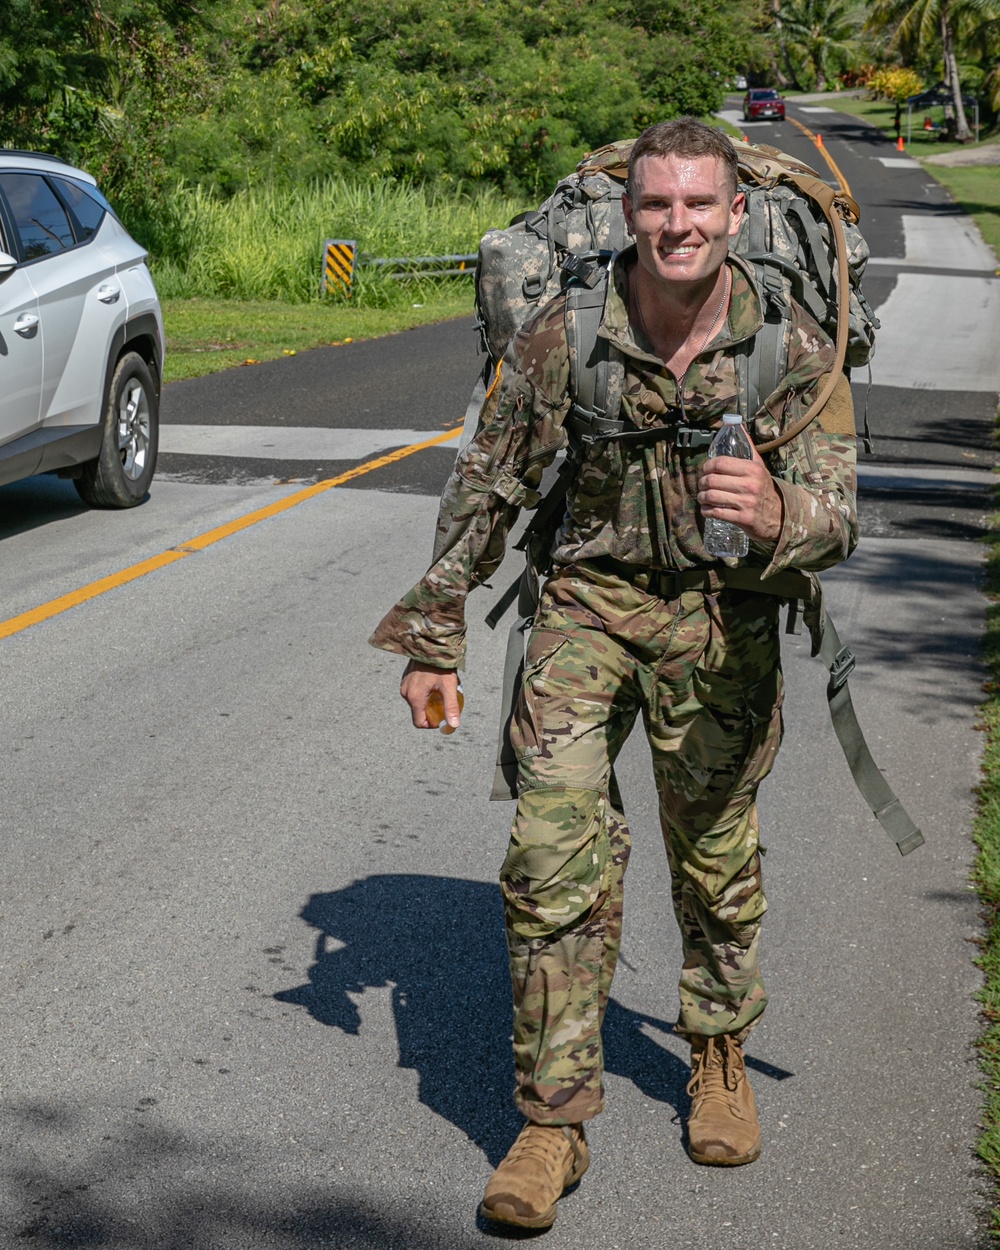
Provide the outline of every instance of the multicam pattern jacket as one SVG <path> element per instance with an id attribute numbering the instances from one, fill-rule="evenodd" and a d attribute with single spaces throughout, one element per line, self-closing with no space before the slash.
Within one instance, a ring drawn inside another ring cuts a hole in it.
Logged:
<path id="1" fill-rule="evenodd" d="M 542 471 L 569 442 L 565 422 L 572 403 L 564 299 L 557 296 L 520 330 L 506 355 L 501 382 L 486 399 L 477 435 L 461 453 L 442 498 L 432 565 L 422 579 L 386 614 L 370 640 L 372 645 L 443 668 L 463 667 L 465 647 L 465 600 L 470 590 L 486 581 L 502 563 L 507 535 L 520 509 L 537 505 Z M 566 515 L 552 545 L 552 561 L 568 565 L 607 555 L 629 565 L 683 570 L 721 563 L 704 551 L 696 496 L 698 475 L 706 451 L 682 450 L 669 438 L 646 444 L 603 443 L 586 455 L 567 497 Z M 732 291 L 728 319 L 712 342 L 696 357 L 679 384 L 628 320 L 628 279 L 634 248 L 617 259 L 600 332 L 623 354 L 625 373 L 621 416 L 636 429 L 671 423 L 706 428 L 719 426 L 723 412 L 740 411 L 735 360 L 736 346 L 755 334 L 762 324 L 761 302 L 751 270 L 731 255 Z M 857 543 L 855 439 L 849 385 L 844 377 L 824 411 L 803 433 L 770 454 L 768 463 L 783 499 L 784 517 L 779 539 L 768 547 L 752 544 L 748 563 L 759 566 L 764 577 L 786 567 L 816 572 L 845 559 Z M 834 359 L 834 347 L 813 319 L 795 303 L 787 327 L 787 374 L 750 424 L 755 443 L 769 441 L 797 420 L 809 405 Z"/>

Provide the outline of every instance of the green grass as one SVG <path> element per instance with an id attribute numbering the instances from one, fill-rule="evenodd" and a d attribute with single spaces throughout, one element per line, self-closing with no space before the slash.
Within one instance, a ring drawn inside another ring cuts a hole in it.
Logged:
<path id="1" fill-rule="evenodd" d="M 895 142 L 896 137 L 894 124 L 895 106 L 892 102 L 872 100 L 843 95 L 831 95 L 825 104 L 836 111 L 864 118 L 881 130 Z M 915 111 L 911 115 L 910 138 L 907 144 L 908 152 L 917 158 L 966 148 L 970 145 L 942 142 L 936 132 L 923 131 L 923 119 L 928 113 L 939 126 L 943 123 L 943 108 L 936 107 L 929 110 Z M 994 132 L 991 136 L 984 128 L 981 133 L 982 142 L 995 142 L 998 138 Z M 902 115 L 902 137 L 907 141 L 907 126 L 905 108 Z M 968 116 L 969 126 L 973 126 L 973 116 Z"/>
<path id="2" fill-rule="evenodd" d="M 1000 258 L 1000 166 L 941 166 L 925 164 L 922 168 L 950 190 L 955 200 L 975 221 L 985 240 L 993 249 L 995 254 Z"/>
<path id="3" fill-rule="evenodd" d="M 979 851 L 973 875 L 983 909 L 983 932 L 980 942 L 978 963 L 985 977 L 980 999 L 984 1030 L 979 1042 L 981 1067 L 983 1074 L 984 1111 L 978 1152 L 996 1182 L 1000 1182 L 1000 515 L 993 516 L 985 587 L 989 601 L 983 652 L 990 676 L 985 686 L 986 698 L 980 709 L 979 725 L 983 732 L 983 761 L 973 833 Z M 993 1235 L 1000 1238 L 1000 1210 L 995 1197 L 992 1218 Z"/>
<path id="4" fill-rule="evenodd" d="M 325 239 L 354 239 L 360 257 L 474 255 L 480 238 L 492 226 L 505 225 L 523 206 L 494 191 L 435 190 L 380 181 L 330 180 L 297 189 L 253 188 L 228 200 L 183 186 L 164 198 L 154 219 L 130 224 L 151 253 L 151 267 L 163 305 L 168 344 L 165 380 L 174 381 L 329 344 L 374 337 L 472 312 L 474 295 L 472 278 L 394 280 L 358 263 L 350 299 L 341 291 L 320 298 L 323 246 Z"/>
<path id="5" fill-rule="evenodd" d="M 325 239 L 354 240 L 359 257 L 399 257 L 474 253 L 484 232 L 492 226 L 505 225 L 521 206 L 492 190 L 465 192 L 460 188 L 436 190 L 388 182 L 331 179 L 300 188 L 253 187 L 227 199 L 196 188 L 179 188 L 163 198 L 156 217 L 134 225 L 137 234 L 151 252 L 154 275 L 161 298 L 219 298 L 251 301 L 278 300 L 301 305 L 317 298 L 320 290 Z M 375 308 L 398 304 L 398 284 L 363 266 L 356 267 L 352 303 Z"/>
<path id="6" fill-rule="evenodd" d="M 405 297 L 389 308 L 352 307 L 348 304 L 316 301 L 300 304 L 277 301 L 244 301 L 220 299 L 165 299 L 162 304 L 168 347 L 164 372 L 166 382 L 201 376 L 235 366 L 272 359 L 322 346 L 339 345 L 394 333 L 414 326 L 472 313 L 473 292 L 471 279 L 457 279 L 449 283 L 429 284 L 399 283 Z"/>

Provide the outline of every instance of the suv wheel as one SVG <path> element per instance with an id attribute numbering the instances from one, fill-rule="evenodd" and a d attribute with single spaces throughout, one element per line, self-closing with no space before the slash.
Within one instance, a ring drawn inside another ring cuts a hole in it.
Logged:
<path id="1" fill-rule="evenodd" d="M 108 402 L 104 417 L 101 452 L 95 460 L 85 464 L 75 484 L 82 499 L 92 506 L 127 508 L 140 503 L 146 495 L 154 473 L 158 443 L 158 399 L 157 388 L 148 365 L 138 354 L 129 351 L 120 358 L 113 374 Z"/>

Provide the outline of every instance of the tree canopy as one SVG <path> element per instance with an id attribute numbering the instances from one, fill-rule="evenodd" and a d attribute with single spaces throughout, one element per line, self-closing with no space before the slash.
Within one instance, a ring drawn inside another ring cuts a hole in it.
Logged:
<path id="1" fill-rule="evenodd" d="M 92 169 L 126 213 L 153 211 L 158 190 L 181 181 L 226 195 L 252 185 L 290 184 L 333 174 L 457 185 L 491 184 L 520 197 L 538 196 L 573 166 L 582 151 L 637 131 L 653 120 L 712 113 L 739 72 L 773 84 L 782 65 L 795 85 L 819 88 L 858 61 L 919 63 L 932 74 L 935 56 L 966 84 L 972 55 L 982 67 L 972 89 L 980 88 L 1000 53 L 999 0 L 700 0 L 379 0 L 35 0 L 0 2 L 0 144 L 49 150 Z M 857 37 L 862 18 L 870 21 L 867 47 Z"/>
<path id="2" fill-rule="evenodd" d="M 847 0 L 785 0 L 780 9 L 782 37 L 786 42 L 788 53 L 799 66 L 799 78 L 804 73 L 809 75 L 816 90 L 825 91 L 834 73 L 854 63 L 860 56 L 859 36 L 862 19 L 856 5 Z"/>
<path id="3" fill-rule="evenodd" d="M 974 138 L 965 113 L 960 59 L 963 49 L 968 49 L 977 37 L 986 37 L 988 48 L 991 30 L 994 59 L 998 51 L 997 35 L 1000 24 L 1000 0 L 872 0 L 868 21 L 870 29 L 889 33 L 891 47 L 912 58 L 935 64 L 940 53 L 941 75 L 951 96 L 956 138 L 963 142 Z"/>
<path id="4" fill-rule="evenodd" d="M 94 165 L 128 198 L 140 198 L 162 178 L 183 179 L 228 192 L 249 184 L 338 173 L 454 182 L 485 181 L 522 193 L 538 191 L 572 167 L 581 151 L 673 115 L 706 113 L 720 106 L 727 82 L 765 49 L 765 0 L 424 0 L 269 0 L 248 6 L 229 0 L 9 0 L 0 11 L 0 142 L 45 148 Z"/>

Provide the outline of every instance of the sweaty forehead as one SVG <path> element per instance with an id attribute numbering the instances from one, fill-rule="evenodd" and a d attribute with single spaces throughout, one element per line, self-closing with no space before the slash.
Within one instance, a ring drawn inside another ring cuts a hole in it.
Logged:
<path id="1" fill-rule="evenodd" d="M 632 172 L 630 180 L 630 188 L 633 200 L 643 194 L 655 194 L 673 197 L 686 195 L 711 193 L 726 200 L 726 171 L 721 161 L 713 156 L 686 156 L 673 153 L 666 156 L 650 154 L 640 158 Z"/>

